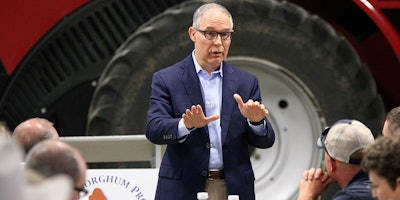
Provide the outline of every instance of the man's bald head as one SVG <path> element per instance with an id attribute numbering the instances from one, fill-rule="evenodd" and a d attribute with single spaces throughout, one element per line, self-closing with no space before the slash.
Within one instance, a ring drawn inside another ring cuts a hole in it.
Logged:
<path id="1" fill-rule="evenodd" d="M 12 137 L 19 142 L 20 142 L 24 149 L 25 153 L 28 153 L 33 146 L 41 141 L 43 141 L 49 139 L 58 139 L 59 135 L 57 131 L 54 127 L 52 123 L 46 119 L 42 118 L 31 118 L 19 124 L 14 130 Z"/>

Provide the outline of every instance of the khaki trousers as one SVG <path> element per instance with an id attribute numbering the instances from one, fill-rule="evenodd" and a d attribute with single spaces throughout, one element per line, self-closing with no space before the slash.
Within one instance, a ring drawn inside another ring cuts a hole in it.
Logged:
<path id="1" fill-rule="evenodd" d="M 206 183 L 206 192 L 208 192 L 209 199 L 207 200 L 227 200 L 227 190 L 226 181 L 223 179 L 208 179 Z"/>

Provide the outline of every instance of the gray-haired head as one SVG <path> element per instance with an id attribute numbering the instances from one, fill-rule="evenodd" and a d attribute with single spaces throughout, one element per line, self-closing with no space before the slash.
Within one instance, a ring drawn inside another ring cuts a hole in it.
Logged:
<path id="1" fill-rule="evenodd" d="M 231 21 L 232 27 L 231 27 L 233 30 L 233 19 L 231 13 L 223 6 L 219 4 L 215 3 L 208 3 L 199 7 L 194 13 L 193 18 L 193 22 L 192 26 L 197 29 L 200 29 L 201 24 L 201 20 L 205 13 L 209 10 L 214 8 L 218 8 L 219 9 L 228 15 Z"/>
<path id="2" fill-rule="evenodd" d="M 28 154 L 26 158 L 26 168 L 30 169 L 40 174 L 45 177 L 51 177 L 55 175 L 63 174 L 69 176 L 73 181 L 75 185 L 85 179 L 87 167 L 83 157 L 78 150 L 66 143 L 59 140 L 47 140 L 41 142 L 34 146 Z"/>

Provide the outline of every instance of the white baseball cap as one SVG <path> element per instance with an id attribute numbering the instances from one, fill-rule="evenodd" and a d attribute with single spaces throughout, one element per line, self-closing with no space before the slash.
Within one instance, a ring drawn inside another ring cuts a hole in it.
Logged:
<path id="1" fill-rule="evenodd" d="M 317 142 L 317 148 L 324 148 L 327 152 L 329 156 L 336 160 L 346 163 L 359 165 L 361 161 L 361 158 L 357 159 L 351 157 L 352 154 L 358 150 L 361 149 L 367 148 L 369 145 L 374 143 L 374 137 L 370 129 L 365 125 L 359 121 L 350 119 L 341 119 L 333 124 L 332 126 L 325 129 L 322 133 Z"/>

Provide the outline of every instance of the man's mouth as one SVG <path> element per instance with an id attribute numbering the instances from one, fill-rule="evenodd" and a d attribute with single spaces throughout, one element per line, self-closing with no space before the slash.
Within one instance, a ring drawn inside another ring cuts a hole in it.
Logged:
<path id="1" fill-rule="evenodd" d="M 223 53 L 221 52 L 212 52 L 212 55 L 217 56 L 221 55 Z"/>

